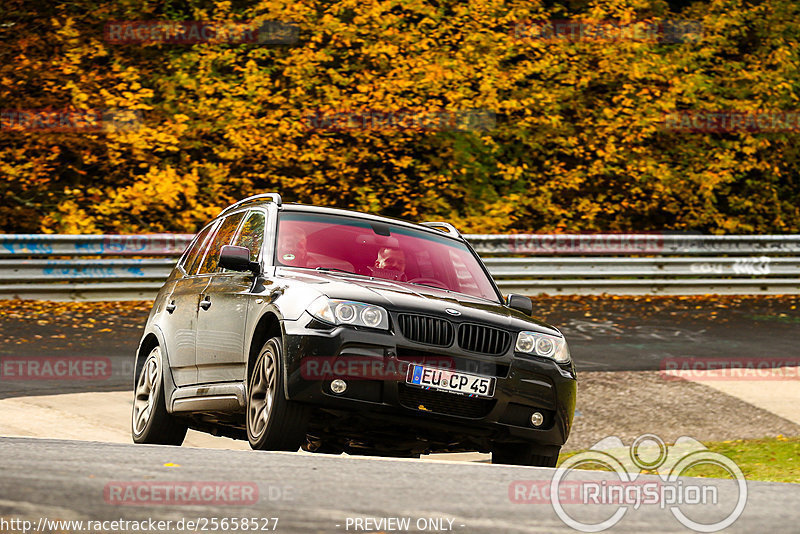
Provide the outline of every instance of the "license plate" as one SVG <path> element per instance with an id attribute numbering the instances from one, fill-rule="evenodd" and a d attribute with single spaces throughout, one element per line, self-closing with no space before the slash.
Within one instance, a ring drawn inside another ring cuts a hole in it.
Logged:
<path id="1" fill-rule="evenodd" d="M 413 364 L 409 368 L 406 379 L 407 383 L 423 387 L 427 387 L 443 391 L 481 397 L 493 397 L 495 385 L 495 378 L 476 375 L 455 371 L 429 367 Z"/>

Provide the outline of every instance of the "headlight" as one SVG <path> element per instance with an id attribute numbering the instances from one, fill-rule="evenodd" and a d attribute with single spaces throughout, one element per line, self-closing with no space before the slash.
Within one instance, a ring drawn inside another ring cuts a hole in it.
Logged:
<path id="1" fill-rule="evenodd" d="M 356 319 L 357 316 L 355 308 L 352 304 L 346 303 L 340 303 L 335 306 L 335 311 L 334 313 L 336 318 L 339 323 L 353 323 Z"/>
<path id="2" fill-rule="evenodd" d="M 523 331 L 518 334 L 515 349 L 518 352 L 532 354 L 553 359 L 559 363 L 565 363 L 569 362 L 571 357 L 569 351 L 568 346 L 564 338 L 536 332 Z"/>
<path id="3" fill-rule="evenodd" d="M 381 308 L 374 306 L 367 306 L 361 313 L 361 318 L 363 323 L 367 326 L 375 328 L 378 328 L 383 320 L 385 313 Z"/>
<path id="4" fill-rule="evenodd" d="M 374 305 L 359 302 L 331 299 L 321 296 L 314 300 L 307 310 L 314 317 L 325 322 L 338 325 L 351 325 L 388 330 L 389 326 L 388 314 L 385 309 Z"/>

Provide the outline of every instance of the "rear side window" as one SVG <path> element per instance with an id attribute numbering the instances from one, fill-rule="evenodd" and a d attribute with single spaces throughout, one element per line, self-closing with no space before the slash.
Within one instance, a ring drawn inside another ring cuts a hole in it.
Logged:
<path id="1" fill-rule="evenodd" d="M 250 250 L 250 261 L 257 261 L 264 241 L 265 217 L 263 213 L 258 211 L 252 211 L 248 216 L 244 223 L 234 244 L 237 246 L 245 247 Z"/>
<path id="2" fill-rule="evenodd" d="M 244 211 L 225 218 L 213 239 L 210 247 L 206 253 L 199 270 L 198 274 L 216 273 L 218 266 L 220 253 L 222 246 L 229 244 L 234 236 L 239 225 L 244 216 Z"/>
<path id="3" fill-rule="evenodd" d="M 198 235 L 191 248 L 187 253 L 182 264 L 182 266 L 189 275 L 193 274 L 206 247 L 209 235 L 216 226 L 216 224 L 211 224 L 202 230 Z"/>

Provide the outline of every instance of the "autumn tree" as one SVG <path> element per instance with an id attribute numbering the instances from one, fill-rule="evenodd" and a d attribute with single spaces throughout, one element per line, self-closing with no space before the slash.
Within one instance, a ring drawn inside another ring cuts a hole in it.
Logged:
<path id="1" fill-rule="evenodd" d="M 686 131 L 668 127 L 666 115 L 693 112 L 792 112 L 798 110 L 798 6 L 793 0 L 668 2 L 659 0 L 434 2 L 415 0 L 312 2 L 101 2 L 85 0 L 55 5 L 41 1 L 10 0 L 0 25 L 0 99 L 2 110 L 51 108 L 118 110 L 133 113 L 133 127 L 106 126 L 102 131 L 40 132 L 3 127 L 0 131 L 0 227 L 5 232 L 122 232 L 193 231 L 227 203 L 261 191 L 280 191 L 286 200 L 357 209 L 414 219 L 447 219 L 469 232 L 547 232 L 688 230 L 718 233 L 797 232 L 800 228 L 800 190 L 795 131 Z M 193 44 L 111 43 L 103 33 L 109 21 L 207 21 L 250 24 L 254 29 L 274 20 L 297 26 L 297 38 L 286 44 L 212 42 Z M 660 38 L 576 39 L 547 37 L 529 30 L 554 19 L 658 28 L 673 21 L 695 21 L 694 29 L 678 40 Z M 343 126 L 330 118 L 344 112 L 368 119 Z M 418 117 L 412 126 L 382 123 L 380 117 Z M 430 118 L 437 126 L 418 127 Z"/>

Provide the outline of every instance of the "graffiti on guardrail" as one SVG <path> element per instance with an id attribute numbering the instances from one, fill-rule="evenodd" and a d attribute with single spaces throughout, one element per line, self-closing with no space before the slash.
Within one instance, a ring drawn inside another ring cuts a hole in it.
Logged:
<path id="1" fill-rule="evenodd" d="M 734 294 L 800 293 L 800 235 L 775 235 L 709 236 L 659 233 L 643 234 L 613 234 L 463 235 L 486 261 L 500 288 L 525 294 L 642 293 L 705 294 L 718 292 Z M 61 295 L 69 292 L 72 298 L 87 298 L 85 291 L 92 291 L 92 299 L 103 293 L 143 298 L 153 295 L 174 265 L 174 259 L 181 255 L 193 238 L 190 234 L 111 235 L 0 235 L 0 298 L 39 298 L 46 294 Z M 583 326 L 575 333 L 581 340 L 593 335 L 623 336 L 608 326 Z M 625 330 L 625 334 L 652 343 L 654 339 L 670 339 L 674 333 Z M 629 262 L 628 258 L 637 256 L 666 257 L 674 254 L 679 257 L 663 260 L 647 258 Z M 142 258 L 150 258 L 148 264 L 132 265 Z M 533 256 L 550 256 L 547 262 Z M 574 256 L 563 261 L 561 256 Z"/>
<path id="2" fill-rule="evenodd" d="M 488 254 L 539 254 L 614 255 L 682 253 L 692 254 L 719 253 L 743 254 L 750 253 L 775 253 L 784 254 L 800 252 L 800 235 L 779 236 L 693 236 L 653 233 L 649 234 L 564 234 L 464 235 L 473 245 L 477 252 Z M 183 252 L 194 235 L 188 234 L 150 234 L 146 235 L 0 235 L 0 252 L 15 254 L 83 253 L 87 254 L 144 254 L 177 255 Z"/>
<path id="3" fill-rule="evenodd" d="M 695 262 L 690 265 L 690 271 L 695 274 L 727 274 L 728 268 L 733 274 L 742 275 L 765 276 L 771 273 L 770 267 L 771 259 L 766 256 L 756 257 L 736 258 L 733 264 L 717 262 Z"/>
<path id="4" fill-rule="evenodd" d="M 533 254 L 657 254 L 663 251 L 663 236 L 659 234 L 580 234 L 576 235 L 566 234 L 522 234 L 502 236 L 464 236 L 469 240 L 474 240 L 479 252 L 490 253 Z"/>
<path id="5" fill-rule="evenodd" d="M 697 274 L 717 274 L 721 275 L 724 274 L 726 265 L 722 263 L 698 262 L 690 264 L 690 272 Z"/>
<path id="6" fill-rule="evenodd" d="M 669 253 L 728 253 L 733 254 L 754 253 L 795 253 L 800 252 L 800 241 L 797 236 L 666 236 L 662 252 Z"/>
<path id="7" fill-rule="evenodd" d="M 147 235 L 0 235 L 0 252 L 15 255 L 44 255 L 48 254 L 83 255 L 180 255 L 194 236 L 190 234 L 150 234 Z"/>
<path id="8" fill-rule="evenodd" d="M 693 254 L 727 253 L 734 254 L 754 253 L 759 254 L 773 253 L 784 254 L 800 252 L 800 236 L 793 235 L 755 236 L 703 236 L 663 234 L 659 233 L 644 234 L 529 234 L 507 235 L 464 235 L 472 243 L 477 252 L 485 254 L 614 255 L 629 255 L 636 254 L 651 255 L 680 253 Z"/>
<path id="9" fill-rule="evenodd" d="M 105 235 L 102 240 L 76 244 L 76 250 L 89 254 L 95 253 L 104 254 L 134 254 L 138 253 L 161 254 L 181 254 L 193 236 L 180 234 L 153 234 L 151 235 Z"/>
<path id="10" fill-rule="evenodd" d="M 63 266 L 59 267 L 45 267 L 42 271 L 43 276 L 55 276 L 77 278 L 113 278 L 136 277 L 143 277 L 145 274 L 141 268 L 137 267 L 120 268 L 116 267 L 103 267 L 99 266 L 91 267 L 70 267 Z"/>
<path id="11" fill-rule="evenodd" d="M 766 275 L 770 274 L 770 257 L 762 256 L 757 258 L 741 258 L 737 259 L 733 267 L 733 271 L 737 274 L 762 275 Z"/>
<path id="12" fill-rule="evenodd" d="M 53 253 L 52 241 L 47 239 L 46 236 L 26 235 L 8 235 L 0 237 L 0 243 L 5 251 L 12 254 L 49 254 Z"/>

